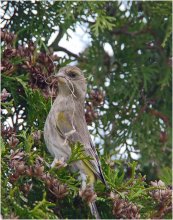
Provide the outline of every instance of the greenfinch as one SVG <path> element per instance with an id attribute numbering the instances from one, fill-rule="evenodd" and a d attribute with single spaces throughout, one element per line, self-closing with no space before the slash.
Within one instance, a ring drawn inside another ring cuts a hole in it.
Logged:
<path id="1" fill-rule="evenodd" d="M 90 156 L 91 160 L 80 160 L 73 163 L 72 170 L 79 171 L 82 182 L 82 190 L 84 191 L 87 185 L 88 180 L 89 185 L 93 187 L 94 183 L 98 177 L 106 186 L 106 182 L 104 178 L 99 159 L 97 152 L 92 142 L 88 129 L 85 118 L 85 114 L 84 107 L 86 91 L 87 87 L 86 80 L 82 72 L 78 67 L 73 66 L 68 66 L 60 69 L 58 73 L 54 76 L 58 79 L 58 94 L 55 100 L 47 117 L 44 128 L 44 137 L 47 148 L 54 158 L 52 165 L 53 167 L 57 161 L 62 160 L 67 161 L 71 154 L 71 144 L 79 142 L 83 145 L 84 152 L 86 156 Z M 99 215 L 94 200 L 90 202 L 90 206 L 92 214 L 97 218 L 99 218 Z"/>

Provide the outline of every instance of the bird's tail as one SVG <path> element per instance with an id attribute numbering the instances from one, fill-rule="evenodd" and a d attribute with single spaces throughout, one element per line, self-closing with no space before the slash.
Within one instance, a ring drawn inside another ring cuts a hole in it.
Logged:
<path id="1" fill-rule="evenodd" d="M 92 215 L 95 216 L 96 219 L 100 219 L 100 216 L 98 211 L 97 208 L 95 201 L 94 202 L 90 202 L 89 205 L 91 212 Z"/>

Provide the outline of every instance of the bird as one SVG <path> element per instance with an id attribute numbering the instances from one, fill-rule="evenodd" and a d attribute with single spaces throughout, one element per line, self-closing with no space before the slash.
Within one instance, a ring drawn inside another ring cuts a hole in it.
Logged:
<path id="1" fill-rule="evenodd" d="M 52 163 L 52 167 L 56 165 L 57 161 L 62 160 L 66 161 L 70 158 L 71 152 L 71 145 L 80 142 L 82 145 L 85 155 L 90 157 L 92 159 L 83 161 L 81 160 L 77 161 L 72 164 L 72 169 L 75 171 L 79 171 L 80 177 L 82 181 L 82 190 L 85 191 L 88 182 L 89 186 L 93 188 L 96 180 L 99 179 L 107 186 L 106 180 L 105 180 L 96 148 L 93 144 L 87 125 L 85 118 L 85 98 L 87 90 L 87 83 L 83 73 L 77 66 L 66 66 L 59 69 L 59 71 L 54 75 L 58 82 L 58 93 L 56 98 L 51 108 L 46 120 L 44 127 L 44 136 L 45 142 L 49 152 L 54 158 Z M 89 205 L 92 215 L 94 215 L 96 219 L 100 218 L 95 202 L 96 201 L 91 201 Z"/>

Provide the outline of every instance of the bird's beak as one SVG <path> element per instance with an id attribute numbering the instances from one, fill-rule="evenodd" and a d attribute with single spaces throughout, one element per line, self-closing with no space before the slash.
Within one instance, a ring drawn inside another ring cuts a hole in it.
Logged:
<path id="1" fill-rule="evenodd" d="M 63 74 L 64 73 L 59 72 L 61 73 L 58 73 L 57 78 L 59 83 L 66 83 L 66 80 Z"/>

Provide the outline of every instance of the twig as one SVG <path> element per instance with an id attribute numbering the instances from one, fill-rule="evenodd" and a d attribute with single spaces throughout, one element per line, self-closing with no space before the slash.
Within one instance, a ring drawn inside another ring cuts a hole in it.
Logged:
<path id="1" fill-rule="evenodd" d="M 72 52 L 68 50 L 67 49 L 57 45 L 58 46 L 54 46 L 54 50 L 58 51 L 62 51 L 66 53 L 70 56 L 72 56 L 76 58 L 77 59 L 80 57 L 76 54 L 75 54 Z"/>

